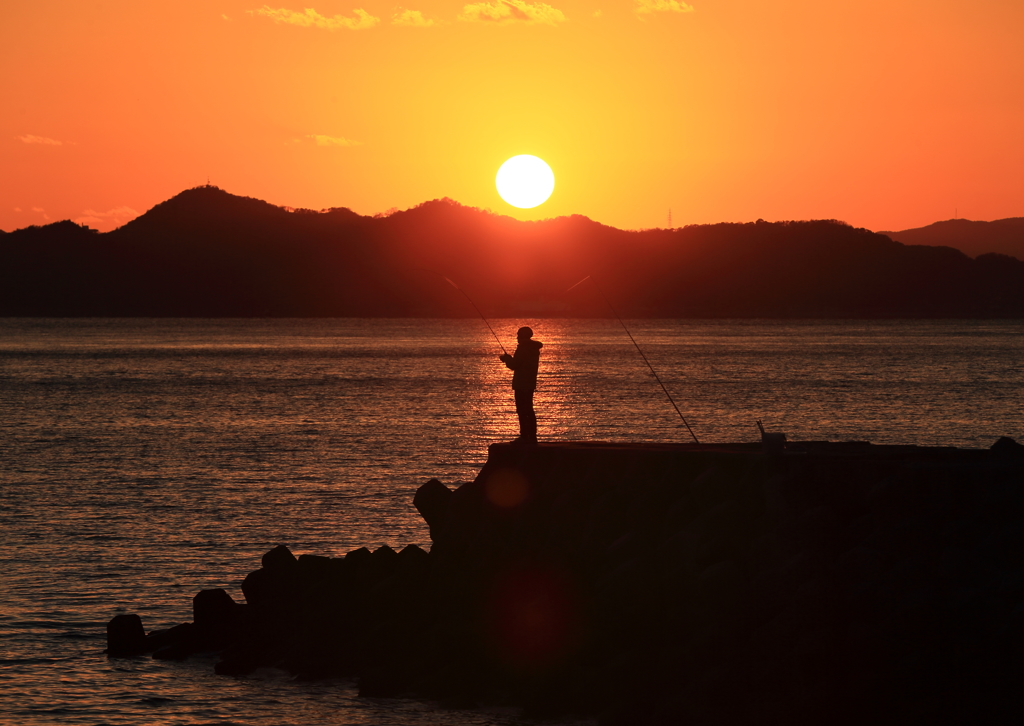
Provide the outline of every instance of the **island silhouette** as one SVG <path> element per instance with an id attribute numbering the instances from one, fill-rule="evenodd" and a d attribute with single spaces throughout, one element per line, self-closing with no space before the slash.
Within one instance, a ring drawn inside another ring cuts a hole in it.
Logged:
<path id="1" fill-rule="evenodd" d="M 957 248 L 973 258 L 988 253 L 998 253 L 1024 260 L 1024 217 L 1015 217 L 988 222 L 963 219 L 954 219 L 937 222 L 927 226 L 895 232 L 881 232 L 894 240 L 910 245 L 947 246 Z"/>
<path id="2" fill-rule="evenodd" d="M 528 223 L 442 198 L 383 215 L 362 216 L 346 208 L 311 210 L 282 207 L 206 185 L 184 191 L 107 234 L 67 221 L 0 234 L 0 316 L 178 317 L 467 317 L 475 314 L 433 271 L 457 281 L 490 317 L 609 317 L 607 306 L 596 296 L 564 292 L 585 274 L 597 278 L 622 315 L 633 318 L 1024 318 L 1024 261 L 1001 253 L 981 254 L 974 258 L 952 247 L 912 245 L 835 220 L 728 223 L 633 231 L 611 228 L 579 215 Z"/>

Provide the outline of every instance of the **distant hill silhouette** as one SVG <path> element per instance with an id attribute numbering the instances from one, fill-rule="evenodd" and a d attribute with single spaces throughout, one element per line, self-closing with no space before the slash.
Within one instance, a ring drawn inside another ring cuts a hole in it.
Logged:
<path id="1" fill-rule="evenodd" d="M 948 247 L 907 246 L 878 233 L 831 221 L 697 225 L 673 230 L 622 231 L 578 215 L 527 223 L 441 199 L 386 216 L 365 217 L 343 208 L 320 211 L 287 209 L 208 186 L 187 190 L 116 230 L 102 234 L 67 221 L 0 235 L 0 316 L 407 316 L 468 317 L 476 313 L 439 275 L 453 278 L 490 317 L 609 316 L 607 309 L 589 285 L 564 292 L 588 273 L 596 278 L 623 315 L 641 317 L 879 318 L 966 317 L 1024 317 L 1024 262 L 1002 255 L 983 255 L 976 260 Z"/>
<path id="2" fill-rule="evenodd" d="M 958 219 L 937 222 L 925 227 L 893 232 L 881 232 L 891 238 L 904 244 L 954 247 L 973 258 L 983 254 L 994 253 L 1007 255 L 1024 260 L 1024 218 L 1009 218 L 989 222 Z"/>

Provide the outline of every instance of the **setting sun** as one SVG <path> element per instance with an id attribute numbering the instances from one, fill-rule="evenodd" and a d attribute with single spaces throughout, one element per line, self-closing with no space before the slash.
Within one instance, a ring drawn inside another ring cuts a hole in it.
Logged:
<path id="1" fill-rule="evenodd" d="M 554 174 L 546 162 L 534 155 L 518 155 L 509 159 L 499 168 L 496 178 L 497 191 L 504 201 L 517 208 L 526 209 L 538 206 L 546 201 L 552 194 L 555 183 Z"/>

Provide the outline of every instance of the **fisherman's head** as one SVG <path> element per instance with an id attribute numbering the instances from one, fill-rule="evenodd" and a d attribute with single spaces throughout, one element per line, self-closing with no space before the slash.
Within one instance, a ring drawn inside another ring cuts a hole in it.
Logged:
<path id="1" fill-rule="evenodd" d="M 525 326 L 520 328 L 517 332 L 517 338 L 519 342 L 523 342 L 528 340 L 532 338 L 533 332 L 531 328 Z"/>

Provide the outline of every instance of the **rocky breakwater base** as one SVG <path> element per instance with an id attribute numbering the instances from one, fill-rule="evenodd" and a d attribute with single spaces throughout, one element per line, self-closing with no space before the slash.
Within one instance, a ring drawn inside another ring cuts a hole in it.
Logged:
<path id="1" fill-rule="evenodd" d="M 536 715 L 593 714 L 602 724 L 991 723 L 1024 719 L 1024 701 L 1017 691 L 1024 675 L 1024 446 L 1002 438 L 989 450 L 792 441 L 782 452 L 763 453 L 760 445 L 544 444 L 533 448 L 494 444 L 477 479 L 453 490 L 435 479 L 419 488 L 414 501 L 431 530 L 432 548 L 357 550 L 341 558 L 294 556 L 283 546 L 270 551 L 242 584 L 243 605 L 222 590 L 201 591 L 194 600 L 194 622 L 146 635 L 136 616 L 117 616 L 109 626 L 111 655 L 152 651 L 157 658 L 181 658 L 198 651 L 220 650 L 217 673 L 240 676 L 264 665 L 285 668 L 303 677 L 356 677 L 364 696 L 418 696 L 455 704 L 515 704 Z"/>

